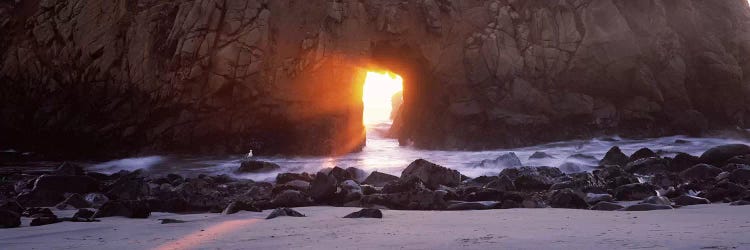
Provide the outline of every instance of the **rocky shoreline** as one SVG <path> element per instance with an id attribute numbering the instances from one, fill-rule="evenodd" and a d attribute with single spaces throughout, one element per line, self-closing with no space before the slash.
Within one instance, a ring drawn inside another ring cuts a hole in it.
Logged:
<path id="1" fill-rule="evenodd" d="M 303 173 L 279 173 L 274 182 L 259 182 L 234 178 L 224 175 L 187 178 L 178 174 L 150 175 L 141 170 L 131 172 L 123 171 L 109 175 L 88 171 L 77 165 L 64 163 L 49 173 L 11 174 L 0 177 L 0 227 L 19 227 L 23 216 L 32 218 L 30 226 L 39 226 L 63 221 L 82 222 L 94 222 L 106 217 L 121 216 L 132 218 L 147 218 L 153 212 L 188 213 L 216 213 L 231 214 L 241 211 L 258 211 L 276 209 L 272 214 L 278 216 L 301 216 L 297 212 L 288 208 L 320 205 L 405 210 L 472 210 L 551 207 L 555 208 L 636 211 L 672 209 L 693 205 L 725 202 L 734 205 L 750 205 L 750 146 L 742 144 L 730 144 L 709 149 L 699 157 L 679 152 L 675 157 L 661 157 L 650 149 L 644 148 L 628 156 L 615 146 L 608 152 L 594 171 L 567 174 L 555 167 L 521 167 L 504 169 L 499 175 L 468 178 L 457 171 L 420 159 L 413 161 L 402 173 L 400 177 L 378 172 L 367 173 L 361 169 L 336 167 L 313 174 Z M 276 164 L 248 159 L 236 171 L 246 172 L 267 171 L 279 168 Z M 363 210 L 346 217 L 383 217 L 378 210 Z M 79 209 L 72 217 L 60 218 L 53 211 Z M 541 151 L 536 157 L 545 157 Z M 503 156 L 501 160 L 513 160 Z"/>

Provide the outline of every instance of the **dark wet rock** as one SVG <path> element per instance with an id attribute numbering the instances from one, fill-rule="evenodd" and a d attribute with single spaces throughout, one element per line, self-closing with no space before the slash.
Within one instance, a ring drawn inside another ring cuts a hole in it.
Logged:
<path id="1" fill-rule="evenodd" d="M 530 161 L 532 159 L 554 159 L 555 157 L 551 155 L 544 152 L 536 151 L 529 157 Z"/>
<path id="2" fill-rule="evenodd" d="M 280 165 L 270 162 L 261 161 L 253 160 L 245 160 L 241 162 L 241 163 L 239 168 L 234 172 L 239 173 L 262 173 L 276 171 L 281 169 Z"/>
<path id="3" fill-rule="evenodd" d="M 650 149 L 646 148 L 641 148 L 635 152 L 629 157 L 628 162 L 632 162 L 637 160 L 645 158 L 658 157 L 658 155 Z"/>
<path id="4" fill-rule="evenodd" d="M 603 201 L 597 203 L 589 208 L 590 210 L 607 211 L 614 211 L 619 210 L 624 208 L 624 206 L 615 203 Z"/>
<path id="5" fill-rule="evenodd" d="M 368 177 L 367 172 L 361 169 L 353 167 L 349 167 L 345 169 L 351 178 L 359 183 L 363 182 L 367 177 Z"/>
<path id="6" fill-rule="evenodd" d="M 653 175 L 649 182 L 650 183 L 658 187 L 667 188 L 674 186 L 675 186 L 681 183 L 680 177 L 676 174 L 674 173 L 668 172 L 666 173 L 657 173 Z"/>
<path id="7" fill-rule="evenodd" d="M 591 204 L 596 204 L 600 202 L 610 202 L 614 201 L 614 197 L 612 195 L 608 194 L 601 194 L 587 193 L 584 199 L 585 199 L 586 203 Z"/>
<path id="8" fill-rule="evenodd" d="M 538 197 L 529 197 L 524 199 L 521 203 L 522 207 L 525 208 L 546 208 L 547 204 L 542 198 Z"/>
<path id="9" fill-rule="evenodd" d="M 666 170 L 677 173 L 681 172 L 699 163 L 699 158 L 685 153 L 678 153 L 675 157 L 670 160 Z"/>
<path id="10" fill-rule="evenodd" d="M 362 189 L 363 195 L 369 195 L 373 194 L 380 193 L 380 190 L 377 188 L 373 186 L 365 184 L 360 185 L 360 186 Z"/>
<path id="11" fill-rule="evenodd" d="M 115 182 L 105 188 L 105 193 L 108 198 L 115 200 L 132 200 L 139 199 L 146 196 L 150 194 L 149 186 L 140 170 L 120 176 L 122 177 L 117 178 Z"/>
<path id="12" fill-rule="evenodd" d="M 53 175 L 66 175 L 70 176 L 75 175 L 85 175 L 85 172 L 81 166 L 71 163 L 65 162 L 55 169 L 52 172 Z"/>
<path id="13" fill-rule="evenodd" d="M 708 164 L 716 166 L 723 166 L 725 162 L 736 156 L 741 156 L 750 154 L 750 146 L 743 144 L 729 144 L 715 147 L 708 150 L 701 155 L 699 159 L 699 162 Z"/>
<path id="14" fill-rule="evenodd" d="M 303 192 L 308 192 L 311 186 L 311 184 L 305 181 L 299 180 L 295 180 L 282 184 L 278 184 L 274 186 L 272 190 L 272 194 L 276 195 L 286 190 L 295 190 Z"/>
<path id="15" fill-rule="evenodd" d="M 349 214 L 343 217 L 344 218 L 382 218 L 383 216 L 381 210 L 372 208 L 365 208 L 358 211 Z"/>
<path id="16" fill-rule="evenodd" d="M 282 216 L 297 217 L 305 217 L 305 215 L 294 210 L 290 208 L 282 207 L 284 208 L 277 208 L 272 211 L 266 218 L 267 219 L 271 219 Z"/>
<path id="17" fill-rule="evenodd" d="M 339 185 L 341 189 L 341 195 L 343 199 L 343 202 L 346 202 L 358 200 L 362 197 L 364 193 L 361 186 L 358 184 L 353 180 L 349 180 L 345 181 Z"/>
<path id="18" fill-rule="evenodd" d="M 623 209 L 623 211 L 643 211 L 662 210 L 669 210 L 673 209 L 673 207 L 669 205 L 654 204 L 646 203 L 638 203 L 640 204 L 636 204 L 628 206 Z"/>
<path id="19" fill-rule="evenodd" d="M 14 211 L 13 211 L 6 209 L 0 209 L 0 228 L 12 228 L 17 227 L 21 225 L 20 214 Z"/>
<path id="20" fill-rule="evenodd" d="M 745 154 L 747 155 L 740 155 L 733 157 L 728 160 L 727 159 L 727 163 L 733 163 L 737 164 L 748 165 L 750 166 L 750 154 Z"/>
<path id="21" fill-rule="evenodd" d="M 703 204 L 710 204 L 711 202 L 707 199 L 699 197 L 688 195 L 682 195 L 674 199 L 674 201 L 675 205 L 682 206 L 696 205 Z"/>
<path id="22" fill-rule="evenodd" d="M 562 189 L 554 191 L 550 197 L 549 201 L 549 205 L 554 208 L 562 208 L 581 209 L 585 209 L 589 207 L 589 204 L 583 199 L 584 195 L 571 189 Z"/>
<path id="23" fill-rule="evenodd" d="M 642 183 L 636 183 L 632 184 L 629 184 L 618 187 L 615 190 L 615 195 L 614 195 L 617 200 L 629 201 L 642 200 L 651 196 L 657 195 L 655 188 L 653 185 Z"/>
<path id="24" fill-rule="evenodd" d="M 88 203 L 91 204 L 92 207 L 97 208 L 101 207 L 101 206 L 109 201 L 109 198 L 105 195 L 101 193 L 89 193 L 84 196 L 84 200 Z"/>
<path id="25" fill-rule="evenodd" d="M 246 203 L 242 201 L 235 201 L 230 203 L 229 203 L 226 208 L 222 211 L 222 214 L 227 215 L 236 213 L 240 211 L 260 212 L 263 211 L 255 207 L 251 204 Z"/>
<path id="26" fill-rule="evenodd" d="M 334 177 L 339 183 L 343 182 L 347 180 L 354 180 L 354 177 L 346 170 L 337 166 L 327 171 L 327 175 Z"/>
<path id="27" fill-rule="evenodd" d="M 723 171 L 732 173 L 734 170 L 741 169 L 746 169 L 750 170 L 750 165 L 744 164 L 732 163 L 728 163 L 722 167 L 721 168 Z"/>
<path id="28" fill-rule="evenodd" d="M 19 214 L 23 212 L 24 208 L 24 207 L 20 205 L 17 201 L 13 200 L 0 200 L 0 209 L 4 209 L 9 210 L 15 212 Z"/>
<path id="29" fill-rule="evenodd" d="M 326 202 L 330 200 L 333 196 L 337 190 L 337 182 L 336 178 L 327 174 L 319 172 L 316 175 L 310 187 L 309 195 L 316 201 L 321 202 Z"/>
<path id="30" fill-rule="evenodd" d="M 667 197 L 659 196 L 653 196 L 649 197 L 640 202 L 641 203 L 651 204 L 662 205 L 671 205 L 672 203 Z"/>
<path id="31" fill-rule="evenodd" d="M 92 206 L 79 194 L 72 194 L 62 202 L 54 206 L 56 207 L 56 208 L 61 210 L 70 209 L 74 209 L 87 208 Z"/>
<path id="32" fill-rule="evenodd" d="M 495 202 L 457 202 L 459 203 L 452 204 L 447 207 L 446 210 L 484 210 L 489 209 L 497 203 Z"/>
<path id="33" fill-rule="evenodd" d="M 516 189 L 514 182 L 506 175 L 500 175 L 494 180 L 493 180 L 485 185 L 484 188 L 488 188 L 497 190 L 502 191 L 515 191 Z"/>
<path id="34" fill-rule="evenodd" d="M 38 177 L 34 185 L 33 191 L 48 191 L 60 193 L 77 193 L 82 194 L 100 191 L 100 182 L 93 178 L 86 176 L 65 176 L 43 175 Z"/>
<path id="35" fill-rule="evenodd" d="M 185 221 L 177 219 L 166 218 L 164 219 L 159 219 L 160 222 L 161 220 L 161 224 L 170 224 L 181 223 L 185 223 L 188 221 Z"/>
<path id="36" fill-rule="evenodd" d="M 21 193 L 16 197 L 16 201 L 20 204 L 26 207 L 50 207 L 55 205 L 60 202 L 64 201 L 64 197 L 62 193 L 56 191 L 48 190 L 33 190 Z"/>
<path id="37" fill-rule="evenodd" d="M 746 168 L 739 168 L 734 170 L 729 174 L 728 179 L 733 182 L 741 185 L 750 186 L 750 169 Z"/>
<path id="38" fill-rule="evenodd" d="M 732 202 L 729 204 L 732 206 L 743 206 L 750 205 L 750 201 L 746 200 L 740 200 Z"/>
<path id="39" fill-rule="evenodd" d="M 37 217 L 47 215 L 51 215 L 55 214 L 48 208 L 36 207 L 27 207 L 21 214 L 21 216 L 26 217 Z"/>
<path id="40" fill-rule="evenodd" d="M 715 178 L 718 174 L 722 172 L 722 169 L 706 164 L 699 164 L 680 172 L 679 176 L 683 179 L 693 181 L 710 180 Z"/>
<path id="41" fill-rule="evenodd" d="M 493 169 L 512 168 L 519 167 L 523 166 L 520 160 L 514 152 L 510 152 L 499 156 L 493 160 L 484 160 L 479 163 L 477 167 Z"/>
<path id="42" fill-rule="evenodd" d="M 125 201 L 110 201 L 106 203 L 95 213 L 94 217 L 97 218 L 117 216 L 121 216 L 129 218 L 148 218 L 151 213 L 151 209 L 149 205 L 146 201 L 138 200 L 127 200 Z"/>
<path id="43" fill-rule="evenodd" d="M 399 178 L 399 177 L 384 173 L 376 171 L 374 171 L 361 183 L 379 187 L 383 187 L 386 183 L 400 179 Z"/>
<path id="44" fill-rule="evenodd" d="M 296 180 L 300 180 L 304 181 L 311 182 L 313 181 L 314 177 L 307 173 L 279 173 L 276 177 L 276 184 L 283 184 L 292 181 Z"/>
<path id="45" fill-rule="evenodd" d="M 707 199 L 713 202 L 726 202 L 733 201 L 741 199 L 747 195 L 748 190 L 741 186 L 734 183 L 725 181 L 717 184 L 713 187 L 707 189 L 700 193 L 699 196 Z"/>
<path id="46" fill-rule="evenodd" d="M 506 192 L 494 189 L 481 188 L 472 191 L 467 194 L 465 194 L 462 200 L 471 201 L 500 201 L 506 198 Z"/>
<path id="47" fill-rule="evenodd" d="M 661 173 L 666 172 L 668 161 L 659 157 L 648 157 L 646 158 L 640 158 L 636 160 L 629 162 L 624 168 L 627 172 L 645 175 L 652 175 L 656 173 Z"/>
<path id="48" fill-rule="evenodd" d="M 476 178 L 465 180 L 462 182 L 461 186 L 464 187 L 483 187 L 491 182 L 498 180 L 500 178 L 497 176 L 488 176 L 484 175 L 486 176 L 480 176 Z"/>
<path id="49" fill-rule="evenodd" d="M 293 190 L 287 190 L 275 196 L 271 202 L 274 206 L 281 207 L 297 207 L 308 206 L 313 205 L 313 200 L 306 194 L 299 191 Z"/>
<path id="50" fill-rule="evenodd" d="M 85 175 L 93 178 L 99 181 L 110 181 L 111 179 L 109 175 L 101 173 L 95 172 L 86 172 Z"/>
<path id="51" fill-rule="evenodd" d="M 187 212 L 191 210 L 190 204 L 184 198 L 178 197 L 172 197 L 160 203 L 158 207 L 154 207 L 155 211 L 165 212 L 178 213 Z"/>
<path id="52" fill-rule="evenodd" d="M 367 207 L 378 206 L 382 206 L 394 209 L 427 210 L 441 210 L 447 208 L 447 202 L 444 200 L 449 191 L 443 190 L 438 190 L 434 191 L 426 188 L 419 178 L 412 178 L 407 180 L 401 179 L 388 183 L 383 189 L 381 194 L 367 195 L 363 196 L 361 200 L 363 206 Z"/>
<path id="53" fill-rule="evenodd" d="M 447 168 L 422 159 L 418 159 L 413 162 L 405 169 L 403 171 L 401 175 L 401 179 L 409 179 L 414 177 L 418 178 L 428 187 L 432 189 L 437 189 L 441 184 L 450 187 L 457 187 L 461 182 L 461 175 L 458 171 Z"/>
<path id="54" fill-rule="evenodd" d="M 94 211 L 87 209 L 79 209 L 73 216 L 74 220 L 78 220 L 76 221 L 83 220 L 90 220 L 94 217 L 95 213 Z"/>
<path id="55" fill-rule="evenodd" d="M 611 165 L 615 165 L 623 167 L 627 164 L 629 157 L 625 154 L 623 153 L 619 147 L 615 146 L 614 146 L 606 153 L 604 157 L 599 163 L 600 165 L 604 166 Z"/>
<path id="56" fill-rule="evenodd" d="M 533 169 L 541 175 L 546 176 L 550 178 L 555 178 L 560 177 L 566 175 L 559 169 L 554 167 L 540 166 L 538 167 L 530 167 Z M 526 168 L 528 167 L 522 167 L 523 168 L 521 169 Z"/>
<path id="57" fill-rule="evenodd" d="M 62 221 L 55 215 L 53 214 L 44 214 L 46 215 L 41 215 L 37 217 L 36 217 L 30 222 L 30 226 L 39 226 L 52 224 L 57 223 Z"/>
<path id="58" fill-rule="evenodd" d="M 500 205 L 499 209 L 506 209 L 521 208 L 522 205 L 518 202 L 513 200 L 504 200 Z"/>
<path id="59" fill-rule="evenodd" d="M 514 181 L 514 185 L 518 190 L 533 191 L 537 191 L 548 190 L 554 183 L 552 178 L 545 176 L 537 174 L 533 175 L 531 174 L 522 175 L 517 177 Z"/>
<path id="60" fill-rule="evenodd" d="M 554 190 L 569 188 L 582 191 L 585 190 L 591 190 L 602 189 L 604 186 L 604 184 L 592 174 L 585 172 L 579 173 L 572 173 L 562 177 L 555 178 L 555 184 L 549 189 Z"/>

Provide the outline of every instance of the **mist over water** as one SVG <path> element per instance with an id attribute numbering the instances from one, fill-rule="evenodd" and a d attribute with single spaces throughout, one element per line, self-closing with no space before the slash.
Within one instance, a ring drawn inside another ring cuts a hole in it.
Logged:
<path id="1" fill-rule="evenodd" d="M 246 157 L 241 155 L 231 156 L 154 156 L 123 159 L 88 165 L 89 169 L 106 173 L 112 173 L 123 170 L 143 169 L 154 174 L 178 173 L 189 176 L 204 174 L 216 175 L 227 174 L 234 177 L 252 179 L 257 181 L 272 180 L 281 172 L 303 172 L 314 173 L 322 169 L 338 166 L 343 168 L 354 167 L 362 169 L 367 172 L 378 171 L 399 176 L 402 170 L 412 161 L 421 158 L 449 168 L 453 168 L 470 177 L 497 174 L 508 165 L 503 163 L 497 164 L 491 161 L 502 155 L 512 152 L 516 154 L 524 166 L 547 166 L 558 167 L 565 164 L 561 169 L 566 172 L 592 171 L 599 161 L 612 146 L 619 146 L 624 153 L 629 155 L 641 148 L 648 147 L 663 156 L 673 156 L 678 152 L 700 155 L 709 148 L 720 145 L 732 143 L 741 143 L 750 144 L 749 140 L 717 138 L 698 138 L 683 136 L 675 136 L 647 139 L 626 139 L 614 137 L 556 142 L 521 148 L 481 151 L 455 151 L 423 150 L 399 146 L 397 140 L 384 137 L 391 124 L 385 122 L 368 127 L 367 146 L 360 152 L 334 157 L 253 157 L 254 160 L 274 162 L 282 167 L 281 171 L 255 174 L 234 174 L 235 170 Z M 553 157 L 548 158 L 528 159 L 534 152 L 543 152 Z"/>

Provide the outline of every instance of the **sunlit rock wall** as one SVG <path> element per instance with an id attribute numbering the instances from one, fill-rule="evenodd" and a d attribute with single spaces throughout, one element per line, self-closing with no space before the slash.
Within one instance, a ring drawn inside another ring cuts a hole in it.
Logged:
<path id="1" fill-rule="evenodd" d="M 609 133 L 640 136 L 701 132 L 710 129 L 750 125 L 750 45 L 750 9 L 745 0 L 500 0 L 492 1 L 470 0 L 139 0 L 24 0 L 0 3 L 0 126 L 3 146 L 84 154 L 151 152 L 246 152 L 249 148 L 261 153 L 329 154 L 358 150 L 362 145 L 361 107 L 360 98 L 362 71 L 374 66 L 399 72 L 401 66 L 390 66 L 372 58 L 376 44 L 388 43 L 408 49 L 408 70 L 400 138 L 426 148 L 478 148 L 521 145 Z"/>

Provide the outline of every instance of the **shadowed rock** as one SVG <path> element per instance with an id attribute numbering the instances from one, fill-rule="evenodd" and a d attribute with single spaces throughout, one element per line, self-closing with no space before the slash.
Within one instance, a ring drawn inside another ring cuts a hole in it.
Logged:
<path id="1" fill-rule="evenodd" d="M 298 212 L 290 208 L 282 207 L 284 208 L 277 208 L 272 211 L 266 218 L 267 219 L 272 219 L 278 217 L 284 216 L 295 217 L 305 217 L 305 215 Z"/>
<path id="2" fill-rule="evenodd" d="M 459 185 L 461 181 L 461 175 L 458 171 L 446 168 L 422 159 L 418 159 L 411 163 L 407 168 L 402 171 L 401 179 L 419 178 L 426 186 L 432 189 L 437 189 L 441 184 L 449 187 L 454 187 Z"/>
<path id="3" fill-rule="evenodd" d="M 615 203 L 610 202 L 606 202 L 602 201 L 590 207 L 590 210 L 608 211 L 612 211 L 619 210 L 624 208 L 623 206 Z"/>
<path id="4" fill-rule="evenodd" d="M 637 204 L 628 206 L 621 210 L 626 211 L 642 211 L 661 210 L 670 210 L 674 208 L 672 206 L 666 205 L 657 204 L 641 203 L 642 204 Z"/>
<path id="5" fill-rule="evenodd" d="M 750 146 L 743 144 L 729 144 L 715 147 L 708 150 L 701 155 L 698 162 L 709 164 L 716 166 L 722 166 L 728 160 L 736 156 L 746 155 L 750 154 Z"/>
<path id="6" fill-rule="evenodd" d="M 710 204 L 711 202 L 707 199 L 699 197 L 687 195 L 682 195 L 675 199 L 674 198 L 675 205 L 682 206 L 696 205 L 703 204 Z"/>
<path id="7" fill-rule="evenodd" d="M 376 171 L 373 171 L 363 182 L 363 184 L 366 184 L 378 187 L 383 187 L 386 183 L 399 179 L 399 177 L 398 177 L 380 172 Z"/>
<path id="8" fill-rule="evenodd" d="M 372 208 L 365 208 L 358 211 L 354 212 L 347 215 L 342 218 L 383 218 L 383 214 L 382 214 L 381 210 Z"/>
<path id="9" fill-rule="evenodd" d="M 282 168 L 277 164 L 269 162 L 252 160 L 246 160 L 242 161 L 240 167 L 235 171 L 238 173 L 259 173 L 276 171 Z"/>
<path id="10" fill-rule="evenodd" d="M 16 212 L 5 209 L 0 209 L 0 228 L 12 228 L 17 227 L 21 225 L 20 215 Z"/>

